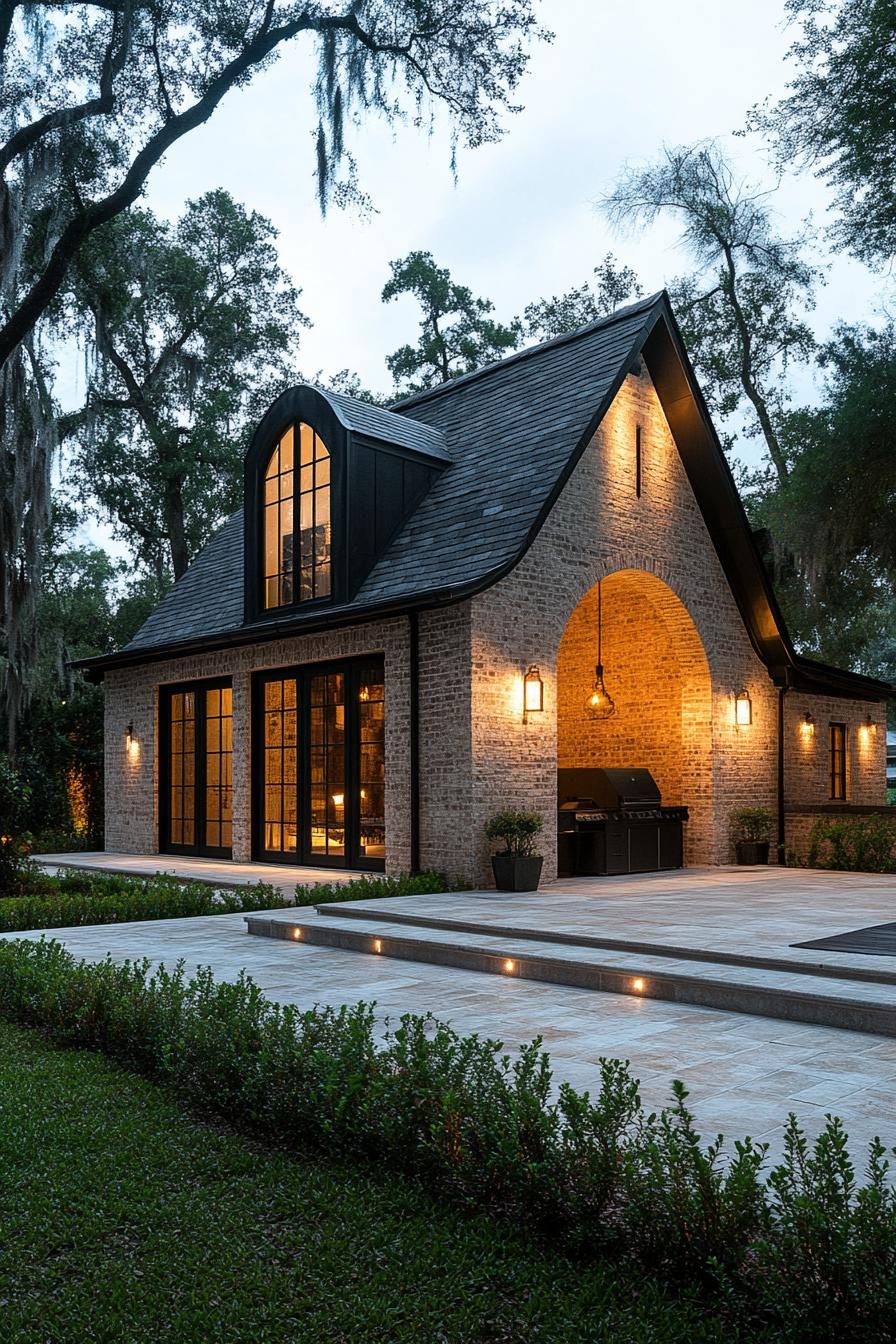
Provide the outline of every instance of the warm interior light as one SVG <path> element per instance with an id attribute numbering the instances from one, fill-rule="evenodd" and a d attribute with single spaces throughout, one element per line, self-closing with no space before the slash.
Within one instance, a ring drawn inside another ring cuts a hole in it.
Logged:
<path id="1" fill-rule="evenodd" d="M 505 960 L 504 965 L 504 970 L 508 973 L 512 973 L 515 967 L 515 964 L 513 960 Z"/>
<path id="2" fill-rule="evenodd" d="M 735 705 L 735 722 L 738 727 L 750 726 L 752 723 L 752 701 L 746 689 L 742 689 L 736 696 Z"/>
<path id="3" fill-rule="evenodd" d="M 344 793 L 334 793 L 332 796 L 332 801 L 336 807 L 342 807 L 344 802 Z"/>
<path id="4" fill-rule="evenodd" d="M 644 991 L 646 982 L 642 977 L 635 977 L 632 982 L 632 988 L 635 992 L 640 993 Z"/>
<path id="5" fill-rule="evenodd" d="M 524 681 L 524 713 L 543 712 L 544 706 L 544 685 L 537 665 L 530 665 L 525 672 Z"/>
<path id="6" fill-rule="evenodd" d="M 362 702 L 368 702 L 370 698 L 370 692 L 369 687 L 365 684 L 360 687 L 359 694 L 359 700 Z"/>

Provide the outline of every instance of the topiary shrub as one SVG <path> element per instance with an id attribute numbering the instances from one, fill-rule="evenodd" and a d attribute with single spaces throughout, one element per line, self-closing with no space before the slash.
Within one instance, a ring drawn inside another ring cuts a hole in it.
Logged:
<path id="1" fill-rule="evenodd" d="M 503 843 L 504 847 L 501 853 L 518 857 L 533 856 L 536 852 L 535 841 L 544 824 L 542 816 L 538 813 L 509 809 L 504 809 L 490 819 L 485 828 L 486 837 L 493 842 Z"/>
<path id="2" fill-rule="evenodd" d="M 356 878 L 346 883 L 314 883 L 297 885 L 295 893 L 295 902 L 297 906 L 389 898 L 422 894 L 433 894 L 468 889 L 460 879 L 450 879 L 443 873 L 435 871 L 426 871 L 417 874 L 378 875 Z"/>

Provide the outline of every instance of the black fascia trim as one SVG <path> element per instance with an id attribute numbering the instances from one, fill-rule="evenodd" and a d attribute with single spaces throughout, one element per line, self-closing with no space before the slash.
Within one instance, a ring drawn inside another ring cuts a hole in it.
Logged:
<path id="1" fill-rule="evenodd" d="M 347 551 L 342 524 L 346 516 L 347 466 L 350 435 L 325 396 L 312 387 L 300 386 L 288 389 L 277 398 L 259 423 L 244 457 L 244 625 L 256 622 L 264 613 L 261 597 L 263 531 L 261 521 L 263 472 L 275 444 L 289 424 L 299 421 L 307 422 L 320 434 L 330 454 L 331 568 L 332 595 L 308 605 L 297 603 L 289 608 L 277 608 L 292 612 L 344 600 L 347 589 Z"/>
<path id="2" fill-rule="evenodd" d="M 777 599 L 760 554 L 739 493 L 666 295 L 662 303 L 664 321 L 656 321 L 644 345 L 643 354 L 694 494 L 755 651 L 766 666 L 774 683 L 808 689 L 813 676 L 817 678 L 816 694 L 823 691 L 850 698 L 883 699 L 894 693 L 889 683 L 808 660 L 796 653 Z"/>

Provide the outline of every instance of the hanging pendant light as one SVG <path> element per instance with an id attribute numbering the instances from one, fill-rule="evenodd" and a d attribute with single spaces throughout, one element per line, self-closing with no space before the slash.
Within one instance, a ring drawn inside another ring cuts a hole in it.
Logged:
<path id="1" fill-rule="evenodd" d="M 586 711 L 592 720 L 604 720 L 615 714 L 616 709 L 614 701 L 605 687 L 602 660 L 602 607 L 601 582 L 597 582 L 597 594 L 598 618 L 597 624 L 598 646 L 598 657 L 592 689 L 586 701 Z"/>

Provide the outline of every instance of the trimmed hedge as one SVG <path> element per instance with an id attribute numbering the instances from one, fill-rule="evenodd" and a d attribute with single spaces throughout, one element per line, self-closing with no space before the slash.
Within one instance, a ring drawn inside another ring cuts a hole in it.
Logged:
<path id="1" fill-rule="evenodd" d="M 0 899 L 0 930 L 9 932 L 231 913 L 281 908 L 289 904 L 278 889 L 263 883 L 231 890 L 217 889 L 201 882 L 188 882 L 161 875 L 143 879 L 118 875 L 69 870 L 57 877 L 39 873 L 34 878 L 37 890 L 24 895 Z"/>
<path id="2" fill-rule="evenodd" d="M 361 1157 L 411 1173 L 436 1192 L 557 1240 L 580 1256 L 615 1254 L 674 1280 L 701 1287 L 722 1311 L 782 1330 L 789 1341 L 866 1341 L 891 1337 L 896 1327 L 896 1201 L 882 1144 L 870 1144 L 865 1185 L 858 1187 L 841 1123 L 833 1118 L 811 1147 L 791 1116 L 784 1162 L 763 1176 L 765 1146 L 744 1139 L 725 1160 L 718 1140 L 705 1150 L 686 1105 L 684 1085 L 673 1084 L 674 1104 L 658 1115 L 646 1113 L 626 1064 L 602 1060 L 599 1091 L 593 1098 L 562 1084 L 554 1094 L 549 1060 L 537 1039 L 511 1060 L 498 1042 L 459 1035 L 428 1017 L 405 1016 L 379 1046 L 370 1005 L 303 1011 L 269 1002 L 250 979 L 218 984 L 208 969 L 187 981 L 182 967 L 150 973 L 149 964 L 79 963 L 58 943 L 12 940 L 0 945 L 0 1015 L 45 1029 L 57 1042 L 96 1049 L 175 1088 L 187 1104 L 294 1148 L 356 1160 Z"/>
<path id="3" fill-rule="evenodd" d="M 296 887 L 296 905 L 299 906 L 448 892 L 466 890 L 466 886 L 457 879 L 449 879 L 444 873 L 428 871 L 411 875 L 385 876 L 381 875 L 357 878 L 345 883 L 304 884 Z"/>

